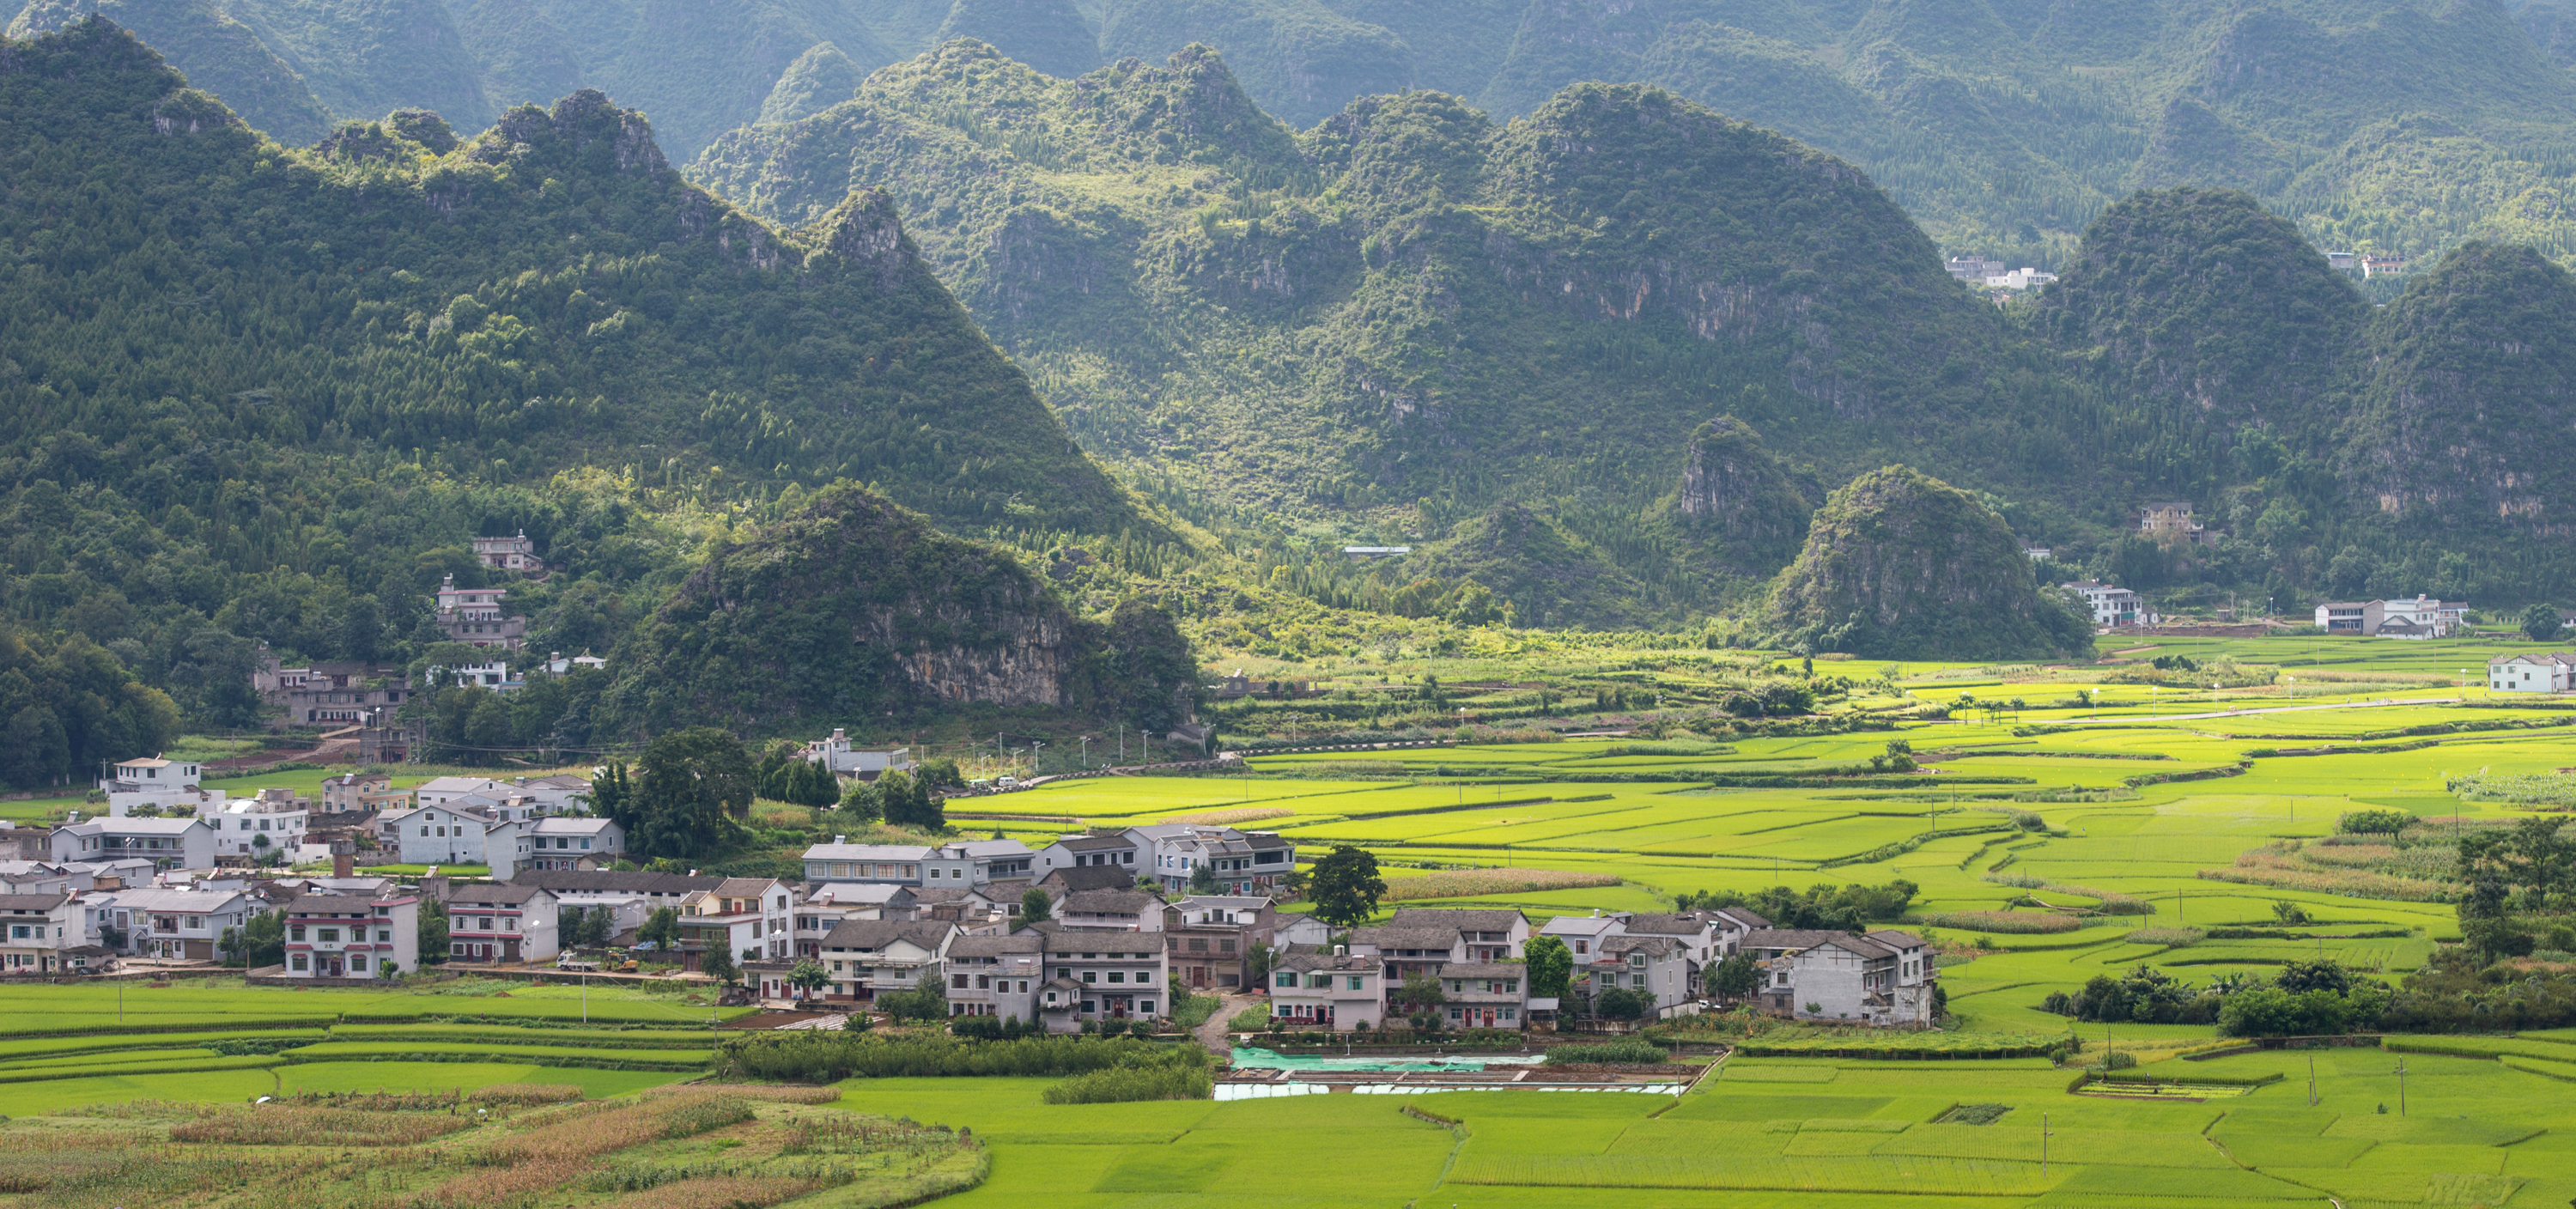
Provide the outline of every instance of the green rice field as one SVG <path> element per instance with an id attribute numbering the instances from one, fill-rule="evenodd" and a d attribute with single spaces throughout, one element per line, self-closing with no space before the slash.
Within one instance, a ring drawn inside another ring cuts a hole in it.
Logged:
<path id="1" fill-rule="evenodd" d="M 1735 1056 L 1682 1097 L 1514 1091 L 1046 1106 L 1043 1079 L 886 1079 L 843 1084 L 850 1109 L 972 1129 L 992 1156 L 991 1178 L 958 1204 L 1508 1207 L 2174 1209 L 2196 1206 L 2549 1206 L 2576 1202 L 2576 1030 L 2387 1039 L 2325 1048 L 2225 1052 L 2211 1025 L 2081 1024 L 2039 1009 L 2046 996 L 2145 964 L 2192 985 L 2326 957 L 2394 983 L 2459 935 L 2441 862 L 2325 840 L 2346 811 L 2387 808 L 2457 831 L 2529 816 L 2522 808 L 2452 796 L 2449 777 L 2548 774 L 2576 764 L 2575 702 L 2488 696 L 2477 673 L 2502 644 L 2269 639 L 2140 643 L 2117 664 L 2064 668 L 1837 662 L 1836 675 L 1891 678 L 1916 704 L 1953 705 L 1950 720 L 1907 716 L 1892 730 L 1715 741 L 1694 734 L 1256 756 L 1230 775 L 1088 778 L 973 800 L 965 827 L 1041 842 L 1078 827 L 1206 816 L 1284 833 L 1309 861 L 1339 844 L 1371 851 L 1391 881 L 1435 870 L 1566 871 L 1600 880 L 1453 876 L 1401 905 L 1513 906 L 1532 916 L 1666 908 L 1678 894 L 1914 882 L 1907 923 L 1937 942 L 1954 1027 L 1917 1045 L 1827 1033 L 1764 1051 L 1886 1057 Z M 665 994 L 592 992 L 586 1030 L 573 987 L 443 996 L 410 990 L 282 992 L 184 984 L 148 988 L 0 986 L 0 1114 L 24 1117 L 134 1098 L 235 1101 L 284 1092 L 470 1088 L 498 1082 L 576 1083 L 603 1097 L 688 1078 L 704 1065 L 710 1009 Z M 2121 669 L 2158 653 L 2277 667 L 2273 684 L 2226 688 L 2124 681 Z M 2120 1082 L 2079 1090 L 2081 1071 L 2040 1058 L 1991 1058 L 2071 1034 L 2139 1057 Z M 2074 927 L 1994 929 L 1992 912 L 2045 913 Z M 1892 739 L 1908 743 L 1918 771 L 1871 770 Z M 2094 912 L 2112 899 L 2143 902 L 2148 914 Z"/>

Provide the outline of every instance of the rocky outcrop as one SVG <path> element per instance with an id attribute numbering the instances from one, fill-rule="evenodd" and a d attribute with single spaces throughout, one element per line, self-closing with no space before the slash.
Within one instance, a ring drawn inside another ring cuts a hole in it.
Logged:
<path id="1" fill-rule="evenodd" d="M 1194 684 L 1193 663 L 1168 615 L 1145 605 L 1124 606 L 1107 626 L 1073 616 L 1042 579 L 1005 550 L 939 533 L 923 519 L 862 488 L 845 486 L 824 491 L 789 517 L 712 552 L 621 654 L 624 723 L 644 732 L 713 720 L 746 734 L 778 733 L 856 716 L 971 705 L 1073 709 L 1090 716 L 1128 716 L 1140 708 L 1167 709 L 1174 691 Z"/>
<path id="2" fill-rule="evenodd" d="M 1774 586 L 1769 612 L 1782 644 L 1886 658 L 1975 659 L 2031 657 L 2091 650 L 2090 626 L 2063 601 L 2042 592 L 2016 539 L 2000 517 L 1954 487 L 1901 465 L 1868 472 L 1832 495 L 1813 520 L 1803 551 Z"/>
<path id="3" fill-rule="evenodd" d="M 1691 436 L 1681 484 L 1670 505 L 1685 526 L 1710 538 L 1720 562 L 1738 573 L 1767 574 L 1787 560 L 1804 535 L 1813 508 L 1782 461 L 1765 446 L 1756 430 L 1733 416 L 1721 416 L 1702 425 Z"/>

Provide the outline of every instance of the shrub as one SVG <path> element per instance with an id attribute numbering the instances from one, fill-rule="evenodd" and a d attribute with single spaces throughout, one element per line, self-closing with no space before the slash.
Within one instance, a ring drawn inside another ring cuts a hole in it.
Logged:
<path id="1" fill-rule="evenodd" d="M 2142 928 L 2131 931 L 2124 938 L 2128 943 L 2181 947 L 2197 943 L 2208 935 L 2202 930 L 2188 927 Z"/>
<path id="2" fill-rule="evenodd" d="M 1645 1040 L 1623 1040 L 1618 1042 L 1563 1045 L 1548 1048 L 1544 1060 L 1548 1064 L 1660 1064 L 1669 1061 L 1669 1055 L 1662 1047 Z"/>
<path id="3" fill-rule="evenodd" d="M 2036 912 L 1960 911 L 1936 913 L 1922 917 L 1918 922 L 1927 926 L 1955 928 L 1963 930 L 2007 934 L 2049 934 L 2076 931 L 2082 927 L 2082 921 L 2076 917 Z"/>
<path id="4" fill-rule="evenodd" d="M 2404 811 L 2388 809 L 2370 809 L 2342 813 L 2338 820 L 2338 832 L 2344 834 L 2396 834 L 2414 822 L 2414 816 Z"/>
<path id="5" fill-rule="evenodd" d="M 1195 1046 L 1159 1047 L 1141 1040 L 1077 1037 L 1026 1037 L 1016 1040 L 972 1040 L 933 1034 L 892 1036 L 797 1030 L 803 1036 L 767 1035 L 728 1039 L 717 1063 L 727 1077 L 825 1083 L 853 1077 L 1062 1076 L 1134 1064 L 1158 1054 L 1182 1054 L 1202 1064 L 1209 1060 L 1205 1051 Z"/>
<path id="6" fill-rule="evenodd" d="M 1042 1094 L 1043 1102 L 1052 1105 L 1112 1103 L 1158 1100 L 1204 1099 L 1212 1097 L 1212 1078 L 1204 1066 L 1175 1064 L 1161 1067 L 1120 1067 L 1071 1076 L 1047 1088 Z"/>

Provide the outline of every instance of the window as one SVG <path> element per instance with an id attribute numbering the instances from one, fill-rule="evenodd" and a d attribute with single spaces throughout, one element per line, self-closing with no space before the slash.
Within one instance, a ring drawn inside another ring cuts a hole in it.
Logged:
<path id="1" fill-rule="evenodd" d="M 1088 984 L 1097 982 L 1097 971 L 1085 970 L 1081 976 L 1081 981 Z"/>
<path id="2" fill-rule="evenodd" d="M 1134 981 L 1138 983 L 1145 983 L 1150 982 L 1150 971 L 1137 971 L 1134 976 Z"/>
<path id="3" fill-rule="evenodd" d="M 1112 971 L 1108 973 L 1107 981 L 1111 983 L 1122 983 L 1126 981 L 1126 976 L 1124 972 L 1118 971 Z"/>
<path id="4" fill-rule="evenodd" d="M 1357 991 L 1364 989 L 1363 975 L 1348 975 L 1346 984 L 1348 990 Z"/>
<path id="5" fill-rule="evenodd" d="M 323 943 L 337 943 L 340 938 L 340 929 L 335 927 L 317 928 L 317 941 Z"/>
<path id="6" fill-rule="evenodd" d="M 368 967 L 368 957 L 363 954 L 353 954 L 349 959 L 349 968 L 356 971 L 365 971 Z"/>
<path id="7" fill-rule="evenodd" d="M 378 929 L 375 934 L 377 943 L 391 943 L 392 937 L 392 931 L 389 929 Z"/>
<path id="8" fill-rule="evenodd" d="M 968 976 L 963 974 L 952 975 L 951 984 L 952 989 L 966 989 L 968 985 Z"/>
<path id="9" fill-rule="evenodd" d="M 1283 972 L 1277 975 L 1277 981 L 1276 985 L 1282 988 L 1294 988 L 1297 984 L 1297 975 L 1292 972 Z"/>
<path id="10" fill-rule="evenodd" d="M 308 959 L 305 954 L 299 953 L 290 956 L 290 968 L 295 971 L 306 971 L 308 967 Z"/>
<path id="11" fill-rule="evenodd" d="M 201 930 L 205 927 L 204 918 L 200 916 L 187 916 L 185 920 L 185 928 L 193 930 Z"/>
<path id="12" fill-rule="evenodd" d="M 1051 1006 L 1058 1004 L 1058 992 L 1051 990 L 1045 993 L 1045 1003 Z"/>
<path id="13" fill-rule="evenodd" d="M 1503 1020 L 1508 1021 L 1512 1021 L 1516 1020 L 1517 1012 L 1517 1008 L 1505 1007 L 1502 1011 L 1501 1015 Z"/>
<path id="14" fill-rule="evenodd" d="M 289 928 L 291 940 L 299 942 L 306 940 L 306 930 L 304 926 L 299 925 Z"/>
<path id="15" fill-rule="evenodd" d="M 1208 952 L 1208 942 L 1203 938 L 1190 938 L 1187 944 L 1188 950 L 1192 952 Z"/>
<path id="16" fill-rule="evenodd" d="M 1230 954 L 1236 952 L 1236 941 L 1229 939 L 1219 941 L 1220 952 Z"/>
<path id="17" fill-rule="evenodd" d="M 1081 1000 L 1080 1011 L 1085 1014 L 1095 1014 L 1098 1010 L 1096 1001 L 1088 999 Z"/>
<path id="18" fill-rule="evenodd" d="M 592 843 L 590 838 L 585 837 L 580 840 L 579 844 L 579 848 L 586 851 L 591 849 Z"/>
<path id="19" fill-rule="evenodd" d="M 1142 999 L 1137 1002 L 1137 1009 L 1141 1014 L 1150 1015 L 1154 1012 L 1154 1001 L 1150 999 Z"/>

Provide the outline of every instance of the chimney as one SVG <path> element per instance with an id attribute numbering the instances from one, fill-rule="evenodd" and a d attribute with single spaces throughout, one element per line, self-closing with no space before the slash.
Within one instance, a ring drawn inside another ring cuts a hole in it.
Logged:
<path id="1" fill-rule="evenodd" d="M 335 840 L 330 842 L 329 847 L 332 859 L 334 877 L 344 879 L 354 877 L 354 840 Z"/>

